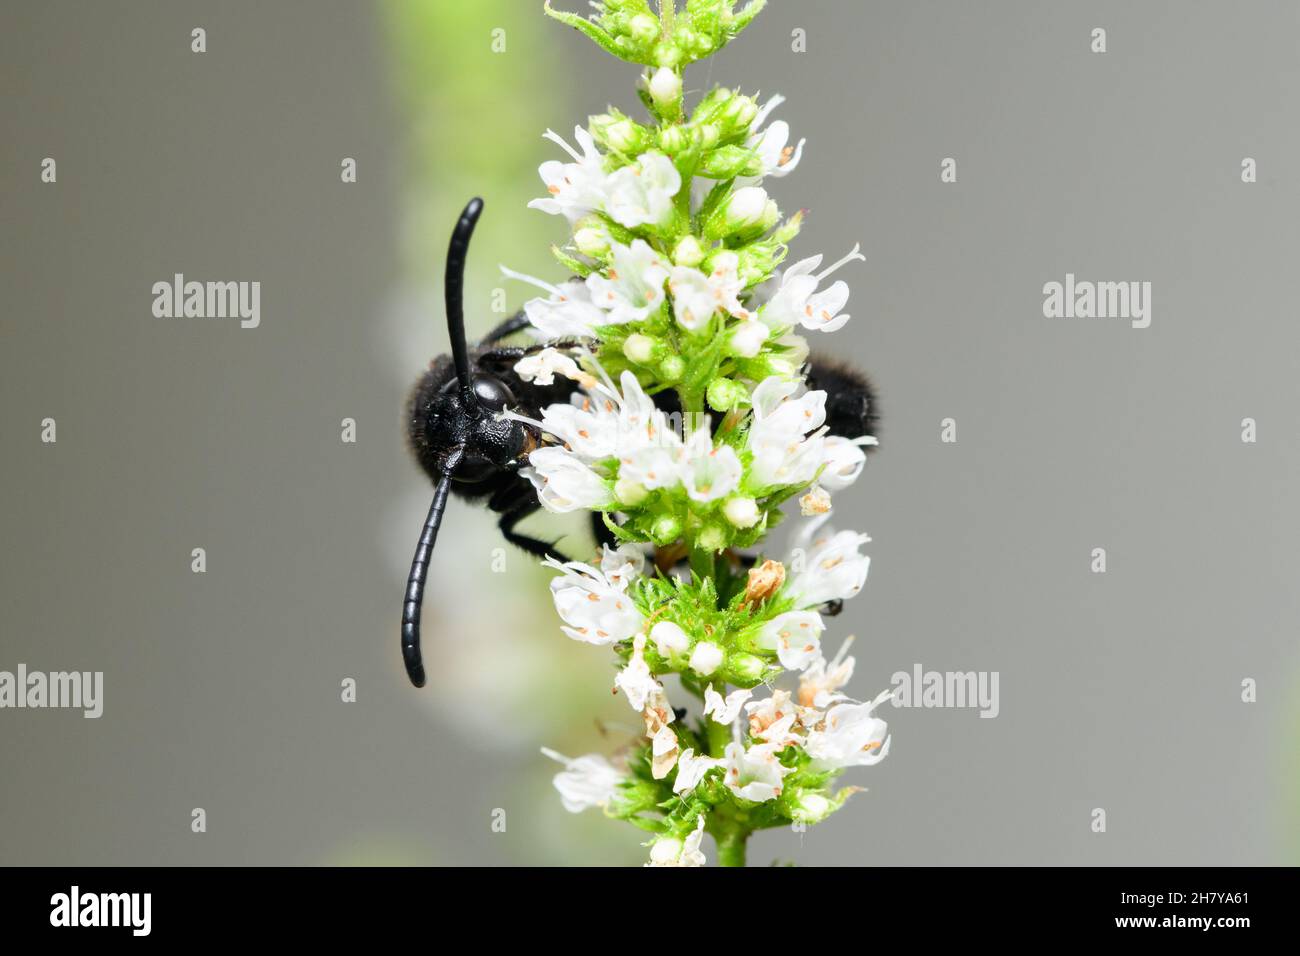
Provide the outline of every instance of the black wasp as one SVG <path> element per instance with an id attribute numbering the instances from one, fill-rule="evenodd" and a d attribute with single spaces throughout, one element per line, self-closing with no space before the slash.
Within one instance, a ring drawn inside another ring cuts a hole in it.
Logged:
<path id="1" fill-rule="evenodd" d="M 584 343 L 573 339 L 522 346 L 501 345 L 502 341 L 530 325 L 522 312 L 501 323 L 471 349 L 466 342 L 463 311 L 463 279 L 469 242 L 483 207 L 482 199 L 474 198 L 465 207 L 452 233 L 445 269 L 445 302 L 452 355 L 436 357 L 414 386 L 406 411 L 407 436 L 412 452 L 435 486 L 434 496 L 417 545 L 406 587 L 401 628 L 401 649 L 409 679 L 419 688 L 426 680 L 420 649 L 421 608 L 428 566 L 450 492 L 470 501 L 483 501 L 500 516 L 499 527 L 506 540 L 531 554 L 543 557 L 554 550 L 550 543 L 515 532 L 515 525 L 541 507 L 533 484 L 520 473 L 532 451 L 551 440 L 534 425 L 498 416 L 508 408 L 535 420 L 549 404 L 568 401 L 575 386 L 559 379 L 550 387 L 523 381 L 513 369 L 519 359 L 547 347 L 571 348 Z M 813 356 L 808 367 L 808 387 L 827 390 L 827 424 L 831 433 L 853 437 L 875 433 L 876 401 L 871 386 L 859 371 Z M 675 391 L 666 390 L 655 395 L 656 404 L 668 414 L 681 411 Z M 592 527 L 599 543 L 613 543 L 599 513 L 592 513 Z"/>

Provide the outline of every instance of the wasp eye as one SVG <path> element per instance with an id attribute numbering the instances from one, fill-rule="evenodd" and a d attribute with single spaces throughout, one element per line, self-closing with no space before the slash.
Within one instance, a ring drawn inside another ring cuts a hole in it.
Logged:
<path id="1" fill-rule="evenodd" d="M 491 377 L 477 376 L 474 382 L 474 392 L 480 403 L 490 411 L 498 412 L 515 403 L 515 398 L 507 386 L 499 380 Z"/>

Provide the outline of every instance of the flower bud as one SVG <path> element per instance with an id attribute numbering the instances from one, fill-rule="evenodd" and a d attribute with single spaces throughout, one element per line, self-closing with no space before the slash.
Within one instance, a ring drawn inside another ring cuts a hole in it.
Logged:
<path id="1" fill-rule="evenodd" d="M 611 150 L 632 156 L 644 151 L 650 145 L 651 133 L 649 129 L 636 123 L 618 111 L 595 115 L 589 118 L 589 128 L 592 135 L 600 144 Z"/>
<path id="2" fill-rule="evenodd" d="M 573 239 L 575 247 L 584 255 L 594 258 L 603 258 L 610 250 L 608 233 L 602 228 L 589 226 L 579 228 L 575 231 Z"/>
<path id="3" fill-rule="evenodd" d="M 707 238 L 718 239 L 735 234 L 752 232 L 761 228 L 770 211 L 768 195 L 762 187 L 749 186 L 734 191 L 708 219 L 704 231 Z"/>
<path id="4" fill-rule="evenodd" d="M 766 663 L 758 656 L 748 653 L 738 652 L 728 656 L 722 675 L 725 680 L 740 687 L 751 688 L 762 682 L 767 668 Z"/>
<path id="5" fill-rule="evenodd" d="M 640 333 L 634 333 L 626 338 L 623 345 L 623 353 L 628 360 L 636 364 L 647 365 L 652 359 L 656 342 L 653 338 Z"/>
<path id="6" fill-rule="evenodd" d="M 723 512 L 728 521 L 737 527 L 742 529 L 749 528 L 757 523 L 761 513 L 754 498 L 746 497 L 734 497 L 727 500 L 723 508 Z"/>
<path id="7" fill-rule="evenodd" d="M 704 158 L 700 167 L 702 175 L 716 179 L 728 179 L 742 175 L 753 176 L 762 172 L 762 162 L 753 150 L 737 145 L 728 145 L 710 151 Z"/>
<path id="8" fill-rule="evenodd" d="M 668 355 L 660 364 L 659 370 L 662 378 L 668 382 L 674 382 L 679 381 L 685 372 L 685 361 L 676 355 Z"/>
<path id="9" fill-rule="evenodd" d="M 663 515 L 656 519 L 653 524 L 650 533 L 654 543 L 660 546 L 666 546 L 673 543 L 682 535 L 682 521 L 673 515 Z"/>
<path id="10" fill-rule="evenodd" d="M 628 34 L 639 44 L 649 44 L 658 38 L 660 31 L 660 23 L 655 17 L 649 14 L 643 13 L 632 17 L 628 24 Z"/>
<path id="11" fill-rule="evenodd" d="M 649 854 L 651 864 L 666 866 L 673 864 L 679 857 L 683 849 L 683 841 L 672 837 L 663 837 L 654 841 Z"/>
<path id="12" fill-rule="evenodd" d="M 649 78 L 648 87 L 651 99 L 661 115 L 670 116 L 676 115 L 679 111 L 682 91 L 681 76 L 677 71 L 667 67 L 661 67 Z"/>
<path id="13" fill-rule="evenodd" d="M 761 321 L 753 319 L 742 321 L 731 334 L 728 344 L 730 353 L 743 358 L 754 358 L 759 354 L 768 334 L 767 326 Z"/>
<path id="14" fill-rule="evenodd" d="M 655 644 L 660 655 L 666 659 L 675 654 L 679 654 L 687 650 L 690 645 L 690 638 L 680 626 L 670 621 L 661 621 L 656 623 L 650 632 L 650 638 Z"/>
<path id="15" fill-rule="evenodd" d="M 699 241 L 692 235 L 688 234 L 679 241 L 673 252 L 673 260 L 675 264 L 690 267 L 698 266 L 704 257 L 704 251 L 701 247 Z"/>
<path id="16" fill-rule="evenodd" d="M 814 824 L 822 821 L 836 809 L 835 805 L 829 798 L 815 791 L 801 788 L 786 796 L 791 817 L 794 821 L 810 824 Z"/>
<path id="17" fill-rule="evenodd" d="M 717 378 L 712 381 L 707 388 L 706 395 L 709 406 L 715 410 L 721 412 L 729 411 L 748 399 L 749 395 L 746 387 L 739 382 L 728 378 Z"/>
<path id="18" fill-rule="evenodd" d="M 683 152 L 691 146 L 691 137 L 686 128 L 680 125 L 671 125 L 659 132 L 659 145 L 662 151 L 669 155 L 674 156 Z"/>
<path id="19" fill-rule="evenodd" d="M 698 535 L 696 541 L 698 546 L 703 549 L 714 552 L 723 550 L 727 544 L 727 533 L 725 529 L 715 524 L 709 524 Z"/>
<path id="20" fill-rule="evenodd" d="M 614 493 L 620 503 L 626 506 L 633 507 L 641 503 L 649 494 L 648 490 L 642 485 L 629 479 L 621 478 L 615 482 Z"/>
<path id="21" fill-rule="evenodd" d="M 697 643 L 691 654 L 689 663 L 692 670 L 702 676 L 706 677 L 714 673 L 722 663 L 725 656 L 721 647 L 709 641 L 702 641 Z"/>

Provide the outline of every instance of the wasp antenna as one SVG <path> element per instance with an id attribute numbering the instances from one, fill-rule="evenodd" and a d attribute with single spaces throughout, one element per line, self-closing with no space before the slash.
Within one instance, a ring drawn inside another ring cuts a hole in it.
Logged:
<path id="1" fill-rule="evenodd" d="M 413 558 L 406 589 L 401 627 L 401 648 L 406 671 L 414 687 L 423 687 L 426 679 L 420 648 L 420 624 L 423 595 L 429 562 L 446 507 L 454 472 L 461 460 L 463 448 L 456 448 L 448 457 L 443 469 Z"/>
<path id="2" fill-rule="evenodd" d="M 482 198 L 474 197 L 465 207 L 452 233 L 446 262 L 445 281 L 445 294 L 448 328 L 455 368 L 460 385 L 463 404 L 472 414 L 478 411 L 478 402 L 475 395 L 464 326 L 463 295 L 465 265 L 469 243 L 484 205 Z"/>

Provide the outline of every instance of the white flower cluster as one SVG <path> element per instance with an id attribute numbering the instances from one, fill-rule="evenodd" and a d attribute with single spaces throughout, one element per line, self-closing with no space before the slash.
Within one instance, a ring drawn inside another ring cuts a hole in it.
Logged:
<path id="1" fill-rule="evenodd" d="M 549 560 L 552 598 L 568 638 L 615 649 L 622 663 L 613 683 L 644 723 L 644 736 L 630 756 L 551 757 L 565 765 L 554 781 L 568 811 L 596 807 L 655 831 L 649 865 L 699 866 L 704 832 L 714 835 L 724 862 L 743 861 L 743 841 L 753 829 L 825 818 L 853 789 L 829 794 L 829 779 L 841 769 L 880 762 L 889 750 L 888 727 L 874 712 L 887 695 L 862 703 L 842 693 L 855 667 L 844 646 L 830 661 L 823 655 L 824 607 L 858 595 L 868 575 L 867 535 L 828 528 L 831 497 L 859 478 L 874 436 L 829 434 L 826 391 L 808 388 L 802 370 L 810 355 L 804 332 L 834 332 L 847 324 L 848 285 L 832 274 L 863 257 L 858 246 L 826 268 L 820 254 L 778 269 L 803 216 L 782 217 L 762 182 L 796 170 L 805 145 L 783 120 L 769 121 L 780 95 L 761 104 L 736 90 L 713 89 L 686 112 L 681 67 L 718 49 L 756 15 L 762 0 L 735 10 L 735 0 L 662 7 L 658 22 L 638 0 L 605 0 L 590 19 L 546 9 L 618 57 L 645 65 L 642 94 L 654 124 L 640 125 L 614 108 L 573 131 L 576 148 L 549 129 L 544 136 L 568 155 L 538 168 L 547 193 L 529 206 L 568 221 L 572 241 L 555 254 L 576 276 L 557 285 L 501 267 L 505 274 L 542 290 L 522 306 L 539 345 L 513 367 L 523 381 L 553 387 L 558 376 L 576 383 L 570 399 L 528 413 L 504 411 L 542 436 L 522 471 L 549 512 L 600 511 L 623 544 L 590 563 Z M 722 568 L 720 554 L 756 548 L 784 502 L 801 493 L 800 510 L 809 520 L 783 562 L 767 560 L 744 579 Z M 703 703 L 698 725 L 670 705 L 662 678 L 672 672 Z M 797 691 L 772 686 L 783 670 L 799 674 Z M 661 574 L 647 574 L 645 545 L 654 545 Z M 689 559 L 690 576 L 668 570 Z M 699 190 L 697 176 L 715 183 Z"/>
<path id="2" fill-rule="evenodd" d="M 715 442 L 708 420 L 682 439 L 664 412 L 657 408 L 630 371 L 622 372 L 620 386 L 586 377 L 590 387 L 573 395 L 570 403 L 549 405 L 535 425 L 561 442 L 534 450 L 523 473 L 536 487 L 542 506 L 554 512 L 625 509 L 637 506 L 650 491 L 681 488 L 690 500 L 704 505 L 730 498 L 723 513 L 736 527 L 749 527 L 759 519 L 753 497 L 819 479 L 819 490 L 830 492 L 845 489 L 860 475 L 866 460 L 862 447 L 876 443 L 869 435 L 852 439 L 825 434 L 825 391 L 803 390 L 800 381 L 774 377 L 766 379 L 753 391 L 753 417 L 743 447 L 751 461 L 747 474 L 735 447 Z M 572 360 L 555 352 L 554 362 L 531 357 L 520 361 L 517 370 L 549 384 L 555 371 L 576 378 L 579 374 Z"/>
<path id="3" fill-rule="evenodd" d="M 670 725 L 674 718 L 663 687 L 644 659 L 646 646 L 653 645 L 660 657 L 705 680 L 717 671 L 728 651 L 704 635 L 692 635 L 672 620 L 660 619 L 647 629 L 648 621 L 629 593 L 632 586 L 644 572 L 645 557 L 636 547 L 604 548 L 599 567 L 577 562 L 546 562 L 561 573 L 551 581 L 551 589 L 564 633 L 578 641 L 603 645 L 632 640 L 634 652 L 614 681 L 633 709 L 645 717 L 656 779 L 664 779 L 675 766 L 674 794 L 694 792 L 711 770 L 720 768 L 722 782 L 737 798 L 761 803 L 779 798 L 791 767 L 780 763 L 779 754 L 793 745 L 809 755 L 814 772 L 877 764 L 889 751 L 887 724 L 874 714 L 889 692 L 867 702 L 856 702 L 839 692 L 852 676 L 855 660 L 846 654 L 848 641 L 830 662 L 823 655 L 820 640 L 825 625 L 815 607 L 856 596 L 865 584 L 870 560 L 858 550 L 870 537 L 850 531 L 833 532 L 821 518 L 807 522 L 786 561 L 795 570 L 772 596 L 794 603 L 794 609 L 773 617 L 759 628 L 757 647 L 775 654 L 784 668 L 801 672 L 797 696 L 776 688 L 765 699 L 753 700 L 753 690 L 741 688 L 723 696 L 709 683 L 704 694 L 703 718 L 730 726 L 744 713 L 750 741 L 747 747 L 737 733 L 720 758 L 696 753 L 692 747 L 678 752 L 678 740 Z M 546 752 L 567 766 L 554 780 L 566 807 L 573 812 L 607 805 L 626 777 L 598 754 L 571 760 Z M 811 805 L 803 810 L 812 819 L 824 814 Z"/>

